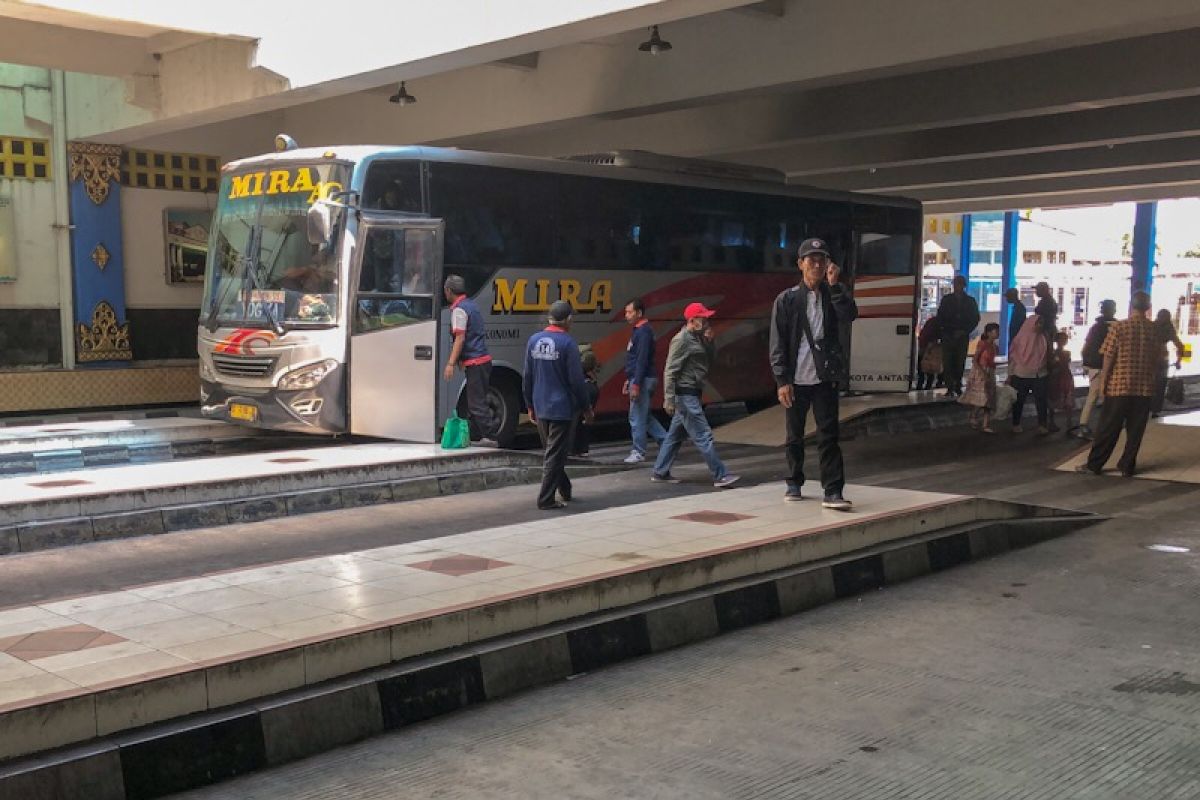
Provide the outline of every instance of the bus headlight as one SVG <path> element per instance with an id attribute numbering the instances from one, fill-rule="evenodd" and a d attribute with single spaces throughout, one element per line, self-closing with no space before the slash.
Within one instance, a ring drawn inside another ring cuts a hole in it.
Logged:
<path id="1" fill-rule="evenodd" d="M 278 388 L 285 391 L 305 390 L 314 388 L 330 373 L 339 366 L 335 359 L 327 359 L 289 372 L 279 381 Z"/>

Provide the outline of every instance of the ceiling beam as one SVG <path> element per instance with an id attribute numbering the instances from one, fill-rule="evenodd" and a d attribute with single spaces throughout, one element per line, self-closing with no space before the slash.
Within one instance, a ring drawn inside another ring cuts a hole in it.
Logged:
<path id="1" fill-rule="evenodd" d="M 793 180 L 833 189 L 891 194 L 900 194 L 927 189 L 1021 180 L 1032 181 L 1086 174 L 1115 174 L 1150 167 L 1200 165 L 1200 136 L 1170 140 L 1095 147 L 1068 151 L 1029 154 L 898 167 L 887 167 L 828 174 L 809 174 Z"/>
<path id="2" fill-rule="evenodd" d="M 749 152 L 709 154 L 714 158 L 755 165 L 769 165 L 796 177 L 877 168 L 939 163 L 1019 154 L 1052 152 L 1112 144 L 1123 144 L 1200 135 L 1200 97 L 1056 114 L 1027 119 L 1011 120 L 895 134 L 886 134 L 827 142 L 803 143 Z"/>

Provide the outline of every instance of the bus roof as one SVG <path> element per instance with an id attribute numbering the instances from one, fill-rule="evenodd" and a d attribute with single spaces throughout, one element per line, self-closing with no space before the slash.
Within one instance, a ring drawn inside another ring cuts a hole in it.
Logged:
<path id="1" fill-rule="evenodd" d="M 920 210 L 921 202 L 909 198 L 829 190 L 801 184 L 777 183 L 773 181 L 702 176 L 665 169 L 597 164 L 568 159 L 527 156 L 437 147 L 380 145 L 347 145 L 301 148 L 235 160 L 225 165 L 222 171 L 238 171 L 258 166 L 296 162 L 310 163 L 324 161 L 357 163 L 365 166 L 377 159 L 405 159 L 435 162 L 449 162 L 575 175 L 669 184 L 798 197 L 811 199 L 894 206 Z"/>

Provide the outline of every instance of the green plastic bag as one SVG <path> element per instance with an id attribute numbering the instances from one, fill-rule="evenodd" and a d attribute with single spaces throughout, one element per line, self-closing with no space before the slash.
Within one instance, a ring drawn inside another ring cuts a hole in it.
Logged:
<path id="1" fill-rule="evenodd" d="M 461 449 L 470 446 L 470 429 L 468 420 L 461 418 L 455 412 L 446 422 L 441 441 L 442 449 Z"/>

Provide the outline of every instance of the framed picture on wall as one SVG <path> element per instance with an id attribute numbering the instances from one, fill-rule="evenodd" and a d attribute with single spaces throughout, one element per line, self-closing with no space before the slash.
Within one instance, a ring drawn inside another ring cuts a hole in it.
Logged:
<path id="1" fill-rule="evenodd" d="M 206 209 L 165 209 L 164 214 L 164 229 L 166 249 L 166 275 L 169 284 L 182 284 L 203 283 L 207 258 L 208 232 L 213 212 Z"/>

